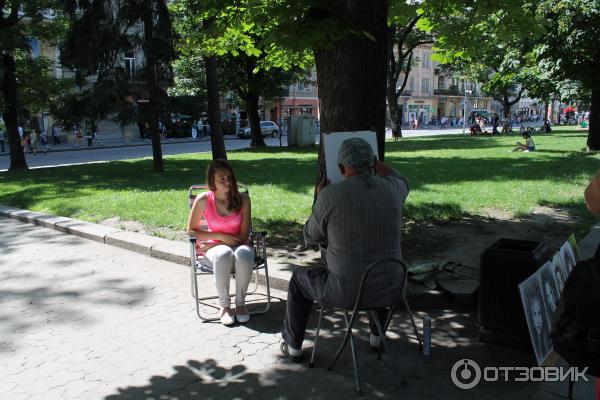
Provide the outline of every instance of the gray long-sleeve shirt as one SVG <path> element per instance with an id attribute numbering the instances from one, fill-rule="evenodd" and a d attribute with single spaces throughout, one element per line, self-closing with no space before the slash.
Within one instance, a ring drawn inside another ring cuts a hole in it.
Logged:
<path id="1" fill-rule="evenodd" d="M 304 239 L 307 244 L 327 243 L 326 263 L 329 274 L 325 287 L 323 301 L 327 304 L 351 307 L 355 301 L 362 273 L 367 266 L 373 262 L 387 257 L 402 258 L 401 247 L 402 208 L 409 191 L 407 181 L 394 170 L 388 177 L 370 176 L 367 183 L 364 177 L 354 176 L 324 188 L 317 199 L 312 214 L 304 227 Z M 380 286 L 372 292 L 367 286 L 363 299 L 363 305 L 385 300 L 397 293 L 398 288 L 388 287 L 382 291 Z M 390 277 L 381 276 L 382 281 Z"/>

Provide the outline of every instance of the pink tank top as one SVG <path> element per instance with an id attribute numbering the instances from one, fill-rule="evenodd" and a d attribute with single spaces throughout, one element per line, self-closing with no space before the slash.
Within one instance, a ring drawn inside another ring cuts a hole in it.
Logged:
<path id="1" fill-rule="evenodd" d="M 216 232 L 234 235 L 240 234 L 243 214 L 241 210 L 233 212 L 227 216 L 223 217 L 218 214 L 215 202 L 214 192 L 208 190 L 207 195 L 207 203 L 204 212 L 204 217 L 208 229 L 207 230 L 211 232 Z M 208 240 L 207 243 L 215 243 L 215 240 Z"/>

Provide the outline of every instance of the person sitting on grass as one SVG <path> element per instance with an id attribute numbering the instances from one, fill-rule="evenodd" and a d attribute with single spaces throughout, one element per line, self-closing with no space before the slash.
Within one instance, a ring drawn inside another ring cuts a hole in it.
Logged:
<path id="1" fill-rule="evenodd" d="M 234 325 L 236 318 L 239 323 L 248 322 L 250 317 L 245 302 L 246 293 L 250 282 L 254 263 L 254 249 L 248 245 L 251 225 L 251 207 L 249 195 L 239 192 L 236 179 L 232 168 L 226 160 L 216 159 L 207 167 L 206 180 L 209 190 L 197 196 L 191 210 L 187 226 L 188 233 L 197 238 L 197 252 L 204 255 L 203 262 L 207 268 L 212 270 L 214 275 L 220 308 L 220 319 L 222 324 L 227 326 Z M 236 305 L 235 316 L 231 308 L 231 299 L 229 293 L 231 271 L 235 270 L 235 282 L 236 286 L 235 301 Z M 203 215 L 207 225 L 207 230 L 201 229 L 200 224 Z"/>
<path id="2" fill-rule="evenodd" d="M 535 149 L 535 144 L 531 136 L 527 131 L 521 133 L 522 137 L 527 141 L 524 144 L 519 142 L 516 143 L 516 147 L 511 150 L 514 151 L 534 151 Z"/>
<path id="3" fill-rule="evenodd" d="M 479 125 L 477 124 L 473 124 L 475 125 L 470 126 L 470 135 L 473 135 L 482 134 L 482 131 Z"/>

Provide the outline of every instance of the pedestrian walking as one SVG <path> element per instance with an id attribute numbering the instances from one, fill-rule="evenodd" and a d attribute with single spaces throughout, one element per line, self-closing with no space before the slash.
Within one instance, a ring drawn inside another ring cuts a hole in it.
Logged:
<path id="1" fill-rule="evenodd" d="M 44 155 L 48 154 L 47 153 L 48 147 L 48 140 L 47 135 L 45 131 L 41 131 L 43 132 L 40 134 L 39 140 L 40 150 L 43 151 Z"/>
<path id="2" fill-rule="evenodd" d="M 60 140 L 58 136 L 58 129 L 55 125 L 54 127 L 53 125 L 51 133 L 53 141 L 53 145 L 58 145 L 60 144 Z"/>
<path id="3" fill-rule="evenodd" d="M 494 113 L 492 119 L 492 123 L 493 127 L 492 134 L 500 134 L 500 133 L 497 128 L 499 123 L 499 117 L 497 113 Z"/>
<path id="4" fill-rule="evenodd" d="M 191 131 L 191 135 L 193 140 L 196 140 L 198 135 L 197 123 L 195 121 L 192 125 Z"/>
<path id="5" fill-rule="evenodd" d="M 35 129 L 31 129 L 31 132 L 29 137 L 31 150 L 34 156 L 37 155 L 38 146 L 39 142 L 39 137 L 37 132 Z"/>
<path id="6" fill-rule="evenodd" d="M 82 132 L 81 128 L 77 128 L 74 133 L 75 133 L 74 138 L 74 147 L 79 148 L 81 145 L 81 141 L 83 138 L 83 130 Z"/>

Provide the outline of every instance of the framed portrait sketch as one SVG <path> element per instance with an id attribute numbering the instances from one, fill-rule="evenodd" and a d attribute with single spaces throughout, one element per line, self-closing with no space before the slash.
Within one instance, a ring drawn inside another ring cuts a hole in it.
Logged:
<path id="1" fill-rule="evenodd" d="M 540 273 L 540 269 L 519 285 L 520 292 L 529 331 L 538 365 L 542 365 L 552 351 L 552 341 L 550 337 L 550 321 L 547 314 L 541 286 Z"/>
<path id="2" fill-rule="evenodd" d="M 567 240 L 561 247 L 559 251 L 561 260 L 567 277 L 568 277 L 576 264 L 576 260 L 572 250 L 571 246 Z"/>
<path id="3" fill-rule="evenodd" d="M 554 272 L 554 267 L 551 261 L 547 261 L 538 271 L 543 298 L 545 306 L 545 310 L 551 325 L 557 305 L 560 298 L 560 291 Z"/>
<path id="4" fill-rule="evenodd" d="M 551 260 L 552 268 L 555 278 L 555 280 L 559 289 L 559 293 L 562 293 L 567 276 L 562 263 L 559 252 L 556 252 Z"/>

